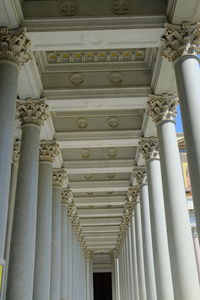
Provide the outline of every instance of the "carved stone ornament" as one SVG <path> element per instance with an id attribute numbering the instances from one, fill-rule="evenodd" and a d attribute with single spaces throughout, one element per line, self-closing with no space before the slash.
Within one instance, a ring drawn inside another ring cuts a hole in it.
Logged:
<path id="1" fill-rule="evenodd" d="M 194 23 L 194 24 L 187 21 L 188 22 L 184 22 L 180 25 L 169 24 L 165 24 L 166 31 L 165 35 L 162 36 L 161 41 L 162 44 L 161 49 L 161 55 L 166 58 L 170 61 L 174 61 L 177 58 L 181 56 L 186 54 L 190 54 L 197 55 L 200 51 L 200 23 Z"/>
<path id="2" fill-rule="evenodd" d="M 133 202 L 126 202 L 124 206 L 125 212 L 126 214 L 131 215 L 132 215 L 134 204 Z"/>
<path id="3" fill-rule="evenodd" d="M 12 30 L 7 28 L 8 27 L 0 27 L 0 60 L 9 60 L 22 65 L 27 62 L 32 58 L 30 47 L 31 43 L 29 39 L 26 38 L 25 33 L 25 28 L 21 28 Z"/>
<path id="4" fill-rule="evenodd" d="M 131 202 L 136 203 L 138 199 L 138 197 L 139 191 L 137 186 L 132 186 L 134 187 L 130 187 L 128 190 L 127 197 L 130 203 Z"/>
<path id="5" fill-rule="evenodd" d="M 62 186 L 64 182 L 67 178 L 67 173 L 65 169 L 61 168 L 59 169 L 53 169 L 53 186 Z"/>
<path id="6" fill-rule="evenodd" d="M 126 0 L 112 0 L 110 4 L 110 8 L 113 13 L 119 15 L 123 15 L 128 13 L 130 9 L 129 5 Z"/>
<path id="7" fill-rule="evenodd" d="M 142 154 L 145 160 L 152 158 L 153 158 L 159 159 L 158 142 L 158 138 L 154 137 L 149 137 L 145 138 L 141 138 L 139 142 L 139 150 Z"/>
<path id="8" fill-rule="evenodd" d="M 20 141 L 18 140 L 16 140 L 13 146 L 13 152 L 12 159 L 13 163 L 17 163 L 19 162 L 20 152 Z"/>
<path id="9" fill-rule="evenodd" d="M 117 128 L 118 127 L 120 123 L 119 118 L 115 117 L 110 117 L 107 122 L 110 127 L 113 128 Z"/>
<path id="10" fill-rule="evenodd" d="M 112 158 L 116 157 L 117 153 L 118 153 L 116 148 L 109 148 L 107 151 L 107 155 L 111 158 Z"/>
<path id="11" fill-rule="evenodd" d="M 88 120 L 85 118 L 80 118 L 77 122 L 77 126 L 82 129 L 86 128 L 88 125 Z"/>
<path id="12" fill-rule="evenodd" d="M 46 161 L 53 162 L 55 158 L 59 153 L 59 145 L 55 142 L 57 141 L 41 141 L 39 151 L 40 157 L 40 161 Z"/>
<path id="13" fill-rule="evenodd" d="M 135 167 L 133 170 L 133 174 L 136 179 L 136 180 L 139 186 L 140 185 L 144 183 L 145 185 L 147 182 L 146 174 L 146 170 L 144 166 L 137 166 L 139 167 Z"/>
<path id="14" fill-rule="evenodd" d="M 71 204 L 73 200 L 73 194 L 71 190 L 72 189 L 64 189 L 62 192 L 62 203 L 69 204 Z"/>
<path id="15" fill-rule="evenodd" d="M 80 8 L 78 3 L 74 0 L 66 0 L 68 1 L 63 1 L 59 4 L 58 8 L 58 12 L 62 15 L 67 16 L 73 16 L 77 14 L 79 12 Z"/>
<path id="16" fill-rule="evenodd" d="M 86 253 L 86 255 L 85 255 L 87 259 L 92 259 L 94 256 L 94 252 L 93 251 L 89 251 L 89 249 Z"/>
<path id="17" fill-rule="evenodd" d="M 74 73 L 76 74 L 73 74 L 70 78 L 71 83 L 77 86 L 81 85 L 84 81 L 84 77 L 83 74 L 79 73 Z"/>
<path id="18" fill-rule="evenodd" d="M 122 73 L 118 72 L 114 72 L 110 74 L 109 77 L 110 80 L 113 85 L 117 85 L 121 84 L 123 80 L 123 76 Z"/>
<path id="19" fill-rule="evenodd" d="M 19 114 L 19 118 L 22 124 L 35 124 L 40 126 L 43 125 L 44 121 L 49 117 L 49 115 L 47 111 L 48 105 L 46 104 L 44 99 L 35 99 L 29 98 L 25 100 L 21 100 L 17 102 L 17 109 Z"/>
<path id="20" fill-rule="evenodd" d="M 72 203 L 68 205 L 68 215 L 71 217 L 75 216 L 77 212 L 77 209 L 75 204 L 73 203 Z"/>
<path id="21" fill-rule="evenodd" d="M 149 100 L 147 101 L 147 105 L 148 113 L 156 123 L 160 122 L 161 121 L 170 120 L 174 121 L 177 113 L 176 108 L 178 104 L 178 98 L 176 94 L 170 94 L 164 93 L 160 95 L 154 94 L 149 95 Z"/>
<path id="22" fill-rule="evenodd" d="M 90 150 L 86 148 L 82 149 L 80 153 L 82 158 L 87 159 L 90 157 Z"/>

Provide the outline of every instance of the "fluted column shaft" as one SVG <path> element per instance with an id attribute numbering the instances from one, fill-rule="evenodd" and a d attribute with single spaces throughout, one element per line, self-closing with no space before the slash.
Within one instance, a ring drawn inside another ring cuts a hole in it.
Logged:
<path id="1" fill-rule="evenodd" d="M 53 164 L 54 157 L 58 154 L 58 146 L 55 142 L 47 141 L 43 141 L 40 145 L 40 158 L 39 169 L 38 192 L 37 217 L 36 249 L 35 265 L 34 286 L 33 299 L 37 300 L 50 299 L 50 289 L 51 267 L 51 247 L 52 225 L 52 186 Z"/>
<path id="2" fill-rule="evenodd" d="M 72 230 L 71 221 L 68 215 L 68 222 L 67 226 L 68 232 L 67 238 L 68 250 L 67 261 L 68 259 L 68 279 L 67 283 L 68 289 L 68 298 L 69 300 L 73 300 L 73 295 L 72 284 L 73 280 L 72 276 L 73 272 L 72 274 L 73 263 L 72 258 L 73 254 L 72 243 Z"/>
<path id="3" fill-rule="evenodd" d="M 140 200 L 141 206 L 141 218 L 142 230 L 143 246 L 144 262 L 145 276 L 146 288 L 146 292 L 147 300 L 156 300 L 157 298 L 156 288 L 155 277 L 154 261 L 153 254 L 152 242 L 151 229 L 150 212 L 149 207 L 148 186 L 146 183 L 142 183 L 139 187 Z"/>
<path id="4" fill-rule="evenodd" d="M 150 110 L 150 114 L 156 122 L 158 134 L 161 169 L 163 186 L 165 208 L 169 250 L 174 291 L 174 295 L 176 300 L 200 299 L 200 291 L 195 256 L 191 232 L 184 185 L 181 164 L 179 151 L 177 143 L 174 118 L 176 110 L 176 98 L 172 95 L 163 94 L 165 95 L 151 95 L 149 100 Z M 159 110 L 156 109 L 159 105 Z"/>
<path id="5" fill-rule="evenodd" d="M 174 299 L 173 287 L 172 282 L 170 262 L 169 255 L 167 234 L 165 213 L 163 192 L 160 166 L 160 162 L 158 150 L 158 142 L 157 138 L 151 137 L 149 138 L 141 138 L 139 145 L 140 151 L 143 155 L 146 161 L 147 176 L 148 184 L 149 201 L 150 215 L 152 235 L 152 242 L 154 259 L 155 273 L 156 282 L 157 294 L 158 299 L 167 300 Z"/>
<path id="6" fill-rule="evenodd" d="M 0 124 L 1 122 L 0 131 L 0 189 L 1 193 L 0 206 L 0 260 L 4 259 L 5 244 L 6 238 L 6 230 L 8 210 L 9 194 L 9 188 L 11 167 L 12 153 L 13 138 L 15 122 L 16 103 L 18 79 L 19 75 L 19 65 L 24 63 L 32 57 L 28 55 L 28 47 L 27 43 L 29 42 L 25 37 L 23 29 L 11 30 L 5 27 L 0 27 L 0 77 Z"/>
<path id="7" fill-rule="evenodd" d="M 61 194 L 63 182 L 65 179 L 66 175 L 66 171 L 63 169 L 53 169 L 53 179 L 52 200 L 52 204 L 53 202 L 52 209 L 53 212 L 52 217 L 52 232 L 51 255 L 51 273 L 50 296 L 50 300 L 56 300 L 60 299 L 61 287 L 61 208 L 62 194 Z"/>
<path id="8" fill-rule="evenodd" d="M 136 246 L 137 256 L 137 267 L 138 277 L 139 295 L 139 299 L 142 300 L 146 300 L 146 287 L 145 276 L 144 265 L 143 246 L 142 232 L 141 215 L 141 211 L 140 204 L 141 203 L 137 202 L 134 209 L 134 213 L 135 225 L 134 223 L 135 231 Z"/>

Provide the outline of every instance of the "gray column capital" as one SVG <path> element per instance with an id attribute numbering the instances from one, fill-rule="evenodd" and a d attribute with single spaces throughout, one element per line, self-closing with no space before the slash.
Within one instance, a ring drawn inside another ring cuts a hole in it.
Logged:
<path id="1" fill-rule="evenodd" d="M 152 159 L 159 159 L 158 142 L 158 138 L 156 137 L 143 137 L 145 138 L 141 138 L 139 142 L 139 150 L 141 154 L 142 154 L 145 160 Z"/>
<path id="2" fill-rule="evenodd" d="M 19 160 L 20 152 L 20 148 L 21 144 L 19 140 L 16 140 L 13 145 L 13 149 L 12 162 L 18 164 Z"/>
<path id="3" fill-rule="evenodd" d="M 73 193 L 72 193 L 71 189 L 63 189 L 62 194 L 62 203 L 64 204 L 68 204 L 66 205 L 71 204 L 72 204 L 73 197 Z"/>
<path id="4" fill-rule="evenodd" d="M 174 61 L 179 57 L 183 55 L 191 54 L 196 55 L 200 52 L 200 23 L 192 23 L 188 21 L 186 21 L 179 25 L 178 25 L 166 23 L 165 26 L 166 30 L 165 34 L 161 37 L 161 44 L 162 42 L 161 51 L 161 55 L 166 58 L 170 61 Z"/>
<path id="5" fill-rule="evenodd" d="M 40 158 L 40 162 L 43 161 L 47 161 L 53 163 L 53 162 L 55 158 L 59 153 L 59 146 L 56 141 L 48 141 L 42 140 L 40 144 L 39 152 Z"/>
<path id="6" fill-rule="evenodd" d="M 65 169 L 63 168 L 54 168 L 53 171 L 53 186 L 56 186 L 61 187 L 64 183 L 67 178 L 67 173 Z"/>
<path id="7" fill-rule="evenodd" d="M 137 182 L 139 186 L 143 184 L 147 184 L 146 170 L 145 166 L 138 166 L 133 169 L 133 174 L 136 179 Z"/>
<path id="8" fill-rule="evenodd" d="M 22 124 L 23 125 L 30 124 L 34 124 L 40 126 L 42 126 L 44 122 L 49 116 L 48 112 L 47 111 L 48 106 L 45 102 L 45 100 L 44 98 L 36 99 L 28 98 L 25 100 L 19 100 L 17 103 L 17 109 L 19 114 L 19 118 Z"/>
<path id="9" fill-rule="evenodd" d="M 162 121 L 175 121 L 175 118 L 177 113 L 176 108 L 178 104 L 178 98 L 176 94 L 172 94 L 164 93 L 162 94 L 153 94 L 149 95 L 149 100 L 147 101 L 147 105 L 148 115 L 152 117 L 153 121 L 157 124 Z"/>
<path id="10" fill-rule="evenodd" d="M 26 28 L 10 29 L 6 27 L 0 27 L 0 61 L 3 60 L 8 60 L 14 62 L 19 65 L 23 64 L 31 60 L 32 56 L 30 48 L 31 43 L 29 39 L 25 36 Z"/>

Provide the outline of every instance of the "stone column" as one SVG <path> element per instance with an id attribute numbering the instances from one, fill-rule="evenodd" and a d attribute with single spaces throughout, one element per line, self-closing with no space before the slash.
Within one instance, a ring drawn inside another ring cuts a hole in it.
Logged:
<path id="1" fill-rule="evenodd" d="M 132 255 L 133 273 L 133 279 L 134 295 L 133 299 L 135 300 L 139 300 L 138 280 L 137 260 L 136 242 L 135 231 L 134 220 L 134 216 L 132 216 L 131 221 L 130 229 L 132 249 Z"/>
<path id="2" fill-rule="evenodd" d="M 200 239 L 200 186 L 199 182 L 200 174 L 200 124 L 199 120 L 200 112 L 200 103 L 199 99 L 200 91 L 200 86 L 199 82 L 200 74 L 200 70 L 199 66 L 200 60 L 198 56 L 200 49 L 200 23 L 192 24 L 189 22 L 184 22 L 180 25 L 166 24 L 166 33 L 162 38 L 163 45 L 162 50 L 162 55 L 174 63 L 177 87 L 179 96 L 182 119 L 183 124 L 185 141 L 186 145 L 188 161 L 192 189 L 192 193 L 195 211 L 197 227 Z"/>
<path id="3" fill-rule="evenodd" d="M 93 300 L 93 259 L 94 253 L 91 251 L 87 251 L 86 256 L 86 264 L 87 268 L 86 273 L 87 271 L 87 300 Z"/>
<path id="4" fill-rule="evenodd" d="M 20 148 L 20 142 L 16 141 L 13 146 L 13 151 L 11 169 L 10 185 L 9 198 L 8 218 L 7 223 L 6 245 L 5 250 L 5 258 L 6 262 L 4 274 L 3 290 L 2 295 L 3 293 L 2 299 L 5 300 L 6 298 L 6 290 L 8 273 L 9 259 L 10 253 L 11 239 L 12 229 L 13 219 L 15 200 L 16 188 L 19 158 Z"/>
<path id="5" fill-rule="evenodd" d="M 68 259 L 69 252 L 68 237 L 68 224 L 67 207 L 69 203 L 72 203 L 73 195 L 70 189 L 64 189 L 62 193 L 61 217 L 61 300 L 68 300 L 69 291 L 68 290 L 69 286 L 68 285 L 69 276 L 70 276 L 69 270 Z"/>
<path id="6" fill-rule="evenodd" d="M 73 256 L 72 247 L 72 227 L 70 217 L 68 213 L 68 218 L 67 231 L 68 229 L 67 235 L 68 253 L 67 257 L 68 265 L 68 279 L 67 283 L 68 291 L 68 298 L 69 300 L 73 300 L 72 281 L 72 267 L 73 269 L 72 262 L 72 254 Z"/>
<path id="7" fill-rule="evenodd" d="M 0 77 L 0 124 L 1 122 L 0 131 L 0 189 L 1 193 L 0 206 L 0 259 L 4 259 L 5 244 L 6 236 L 6 231 L 9 196 L 9 189 L 10 177 L 12 154 L 13 138 L 15 122 L 16 102 L 19 70 L 19 66 L 27 62 L 31 59 L 30 50 L 29 51 L 30 42 L 25 35 L 25 30 L 22 28 L 14 30 L 10 30 L 6 27 L 0 27 L 0 70 L 1 68 Z"/>
<path id="8" fill-rule="evenodd" d="M 128 263 L 129 267 L 130 281 L 130 290 L 131 300 L 134 299 L 134 278 L 133 273 L 134 275 L 133 266 L 133 256 L 132 254 L 133 252 L 131 238 L 131 227 L 129 223 L 129 225 L 127 234 L 127 238 L 128 254 Z"/>
<path id="9" fill-rule="evenodd" d="M 177 98 L 173 95 L 164 94 L 162 95 L 150 95 L 150 98 L 148 102 L 149 112 L 155 122 L 156 122 L 158 134 L 160 159 L 163 187 L 166 218 L 169 250 L 173 283 L 175 298 L 177 300 L 186 300 L 191 299 L 195 300 L 200 298 L 200 292 L 196 262 L 192 238 L 187 207 L 187 204 L 184 185 L 179 151 L 177 143 L 175 127 L 175 121 Z"/>
<path id="10" fill-rule="evenodd" d="M 146 176 L 146 172 L 144 168 L 145 167 L 138 167 L 134 169 L 133 174 L 134 174 L 136 179 L 139 186 L 139 194 L 141 206 L 141 215 L 142 233 L 143 243 L 144 265 L 145 272 L 146 292 L 146 296 L 148 300 L 153 299 L 151 300 L 155 300 L 157 299 L 157 295 L 155 278 L 155 274 L 154 261 L 152 244 L 151 225 L 150 216 L 149 203 L 148 188 Z"/>
<path id="11" fill-rule="evenodd" d="M 146 300 L 146 289 L 145 274 L 144 265 L 143 246 L 142 230 L 141 217 L 141 212 L 140 203 L 138 200 L 138 190 L 135 186 L 133 190 L 135 192 L 133 193 L 135 204 L 134 211 L 133 226 L 135 229 L 135 239 L 137 258 L 137 268 L 138 278 L 139 298 L 141 300 Z"/>
<path id="12" fill-rule="evenodd" d="M 116 252 L 114 252 L 114 264 L 115 280 L 115 300 L 120 300 L 120 292 L 119 277 L 119 260 Z"/>
<path id="13" fill-rule="evenodd" d="M 52 219 L 52 233 L 51 256 L 51 274 L 50 295 L 50 300 L 56 300 L 60 299 L 61 287 L 61 208 L 62 194 L 61 196 L 62 188 L 63 184 L 66 179 L 66 170 L 61 168 L 62 169 L 53 169 L 53 180 L 52 201 L 53 205 L 52 206 L 52 212 L 53 210 Z"/>
<path id="14" fill-rule="evenodd" d="M 199 282 L 200 280 L 200 247 L 198 238 L 198 234 L 196 228 L 192 228 L 193 239 L 195 252 L 197 264 L 197 266 L 199 277 Z"/>
<path id="15" fill-rule="evenodd" d="M 36 232 L 37 201 L 38 189 L 38 177 L 39 155 L 40 131 L 41 126 L 48 116 L 47 111 L 47 106 L 43 99 L 33 100 L 31 98 L 19 102 L 17 107 L 19 113 L 19 117 L 22 123 L 22 134 L 20 158 L 19 163 L 17 184 L 14 215 L 13 222 L 12 240 L 11 244 L 10 259 L 7 294 L 7 299 L 12 300 L 23 300 L 32 299 L 33 295 L 34 268 L 35 260 Z"/>
<path id="16" fill-rule="evenodd" d="M 51 267 L 51 246 L 52 224 L 52 185 L 53 165 L 53 161 L 55 157 L 59 154 L 58 148 L 58 144 L 54 141 L 41 141 L 39 152 L 40 156 L 39 170 L 38 191 L 37 220 L 36 244 L 36 248 L 34 284 L 33 299 L 41 300 L 50 298 L 50 289 Z"/>
<path id="17" fill-rule="evenodd" d="M 142 153 L 146 163 L 148 186 L 149 200 L 150 216 L 151 224 L 152 240 L 154 261 L 156 282 L 157 294 L 158 299 L 167 300 L 174 300 L 173 286 L 172 283 L 171 271 L 169 255 L 167 234 L 165 213 L 163 192 L 160 165 L 160 161 L 158 149 L 158 142 L 157 138 L 150 137 L 148 138 L 141 138 L 139 145 L 140 152 Z"/>

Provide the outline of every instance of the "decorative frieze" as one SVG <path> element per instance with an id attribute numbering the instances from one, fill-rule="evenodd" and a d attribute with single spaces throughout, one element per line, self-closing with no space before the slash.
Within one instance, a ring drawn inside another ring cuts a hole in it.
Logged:
<path id="1" fill-rule="evenodd" d="M 144 166 L 137 166 L 139 167 L 135 167 L 133 170 L 133 176 L 135 177 L 138 184 L 138 185 L 145 184 L 147 183 L 146 172 L 146 170 Z"/>
<path id="2" fill-rule="evenodd" d="M 61 187 L 64 183 L 64 182 L 67 178 L 67 173 L 65 169 L 63 168 L 59 168 L 57 169 L 53 169 L 53 186 L 57 186 Z"/>
<path id="3" fill-rule="evenodd" d="M 146 138 L 141 138 L 139 142 L 139 150 L 140 152 L 143 156 L 145 160 L 153 158 L 155 159 L 155 158 L 159 159 L 158 142 L 158 138 L 154 137 L 144 137 Z"/>
<path id="4" fill-rule="evenodd" d="M 161 51 L 161 55 L 168 59 L 169 61 L 173 61 L 177 58 L 183 55 L 188 54 L 192 54 L 197 55 L 200 51 L 200 23 L 190 23 L 189 21 L 185 21 L 187 22 L 183 22 L 181 25 L 169 24 L 170 23 L 165 24 L 166 31 L 165 35 L 162 36 L 161 40 L 162 44 Z"/>
<path id="5" fill-rule="evenodd" d="M 29 98 L 25 100 L 21 100 L 17 102 L 17 109 L 19 114 L 19 118 L 22 124 L 35 124 L 40 126 L 43 125 L 44 121 L 49 117 L 49 115 L 47 111 L 48 106 L 45 102 L 45 99 L 35 99 Z"/>
<path id="6" fill-rule="evenodd" d="M 57 141 L 48 141 L 42 140 L 40 144 L 39 152 L 40 156 L 40 161 L 46 161 L 53 162 L 55 158 L 59 153 L 59 145 L 55 142 Z"/>
<path id="7" fill-rule="evenodd" d="M 9 60 L 22 65 L 27 62 L 32 58 L 30 47 L 31 43 L 29 39 L 25 36 L 25 28 L 13 29 L 9 29 L 6 27 L 0 27 L 0 60 Z"/>
<path id="8" fill-rule="evenodd" d="M 148 114 L 149 114 L 156 123 L 166 120 L 170 120 L 174 121 L 176 114 L 177 113 L 176 108 L 178 104 L 178 98 L 176 94 L 170 94 L 164 93 L 160 95 L 156 94 L 153 94 L 149 95 L 149 99 L 147 103 Z"/>

